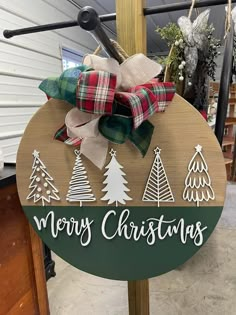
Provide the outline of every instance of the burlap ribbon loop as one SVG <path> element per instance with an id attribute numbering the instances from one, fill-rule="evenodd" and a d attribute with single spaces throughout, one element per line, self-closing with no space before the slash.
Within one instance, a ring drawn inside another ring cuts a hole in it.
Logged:
<path id="1" fill-rule="evenodd" d="M 80 152 L 90 160 L 94 164 L 101 169 L 105 163 L 108 147 L 108 140 L 101 135 L 98 129 L 98 125 L 100 116 L 82 112 L 76 108 L 72 108 L 67 114 L 65 120 L 65 124 L 67 128 L 67 135 L 72 139 L 81 139 Z"/>

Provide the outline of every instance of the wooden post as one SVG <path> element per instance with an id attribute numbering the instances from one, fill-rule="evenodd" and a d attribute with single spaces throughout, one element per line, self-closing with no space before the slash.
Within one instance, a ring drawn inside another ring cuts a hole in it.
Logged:
<path id="1" fill-rule="evenodd" d="M 143 14 L 143 10 L 146 1 L 142 0 L 116 0 L 116 13 L 117 33 L 118 41 L 122 48 L 130 55 L 137 53 L 142 53 L 146 54 L 147 39 L 146 24 L 146 19 Z M 128 286 L 129 315 L 149 315 L 149 285 L 148 280 L 143 280 L 141 281 L 128 281 Z"/>
<path id="2" fill-rule="evenodd" d="M 128 284 L 128 290 L 129 310 L 129 315 L 149 315 L 149 285 L 148 280 L 141 280 L 139 281 L 129 281 Z"/>
<path id="3" fill-rule="evenodd" d="M 146 54 L 147 39 L 146 24 L 146 19 L 143 14 L 143 10 L 146 1 L 142 0 L 116 0 L 116 16 L 117 36 L 119 44 L 123 47 L 126 52 L 130 55 L 137 53 L 142 53 Z"/>

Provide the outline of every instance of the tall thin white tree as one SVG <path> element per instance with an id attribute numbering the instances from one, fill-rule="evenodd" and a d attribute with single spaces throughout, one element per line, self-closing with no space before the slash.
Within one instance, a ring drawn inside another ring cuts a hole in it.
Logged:
<path id="1" fill-rule="evenodd" d="M 175 202 L 174 197 L 170 187 L 168 179 L 160 156 L 161 149 L 157 147 L 154 151 L 155 155 L 156 155 L 149 175 L 142 199 L 142 201 L 152 202 L 156 202 L 158 203 L 158 207 L 160 206 L 160 202 Z"/>
<path id="2" fill-rule="evenodd" d="M 69 184 L 69 189 L 68 191 L 66 200 L 69 202 L 79 202 L 81 207 L 83 203 L 84 202 L 91 202 L 97 200 L 92 192 L 92 190 L 90 184 L 88 180 L 87 173 L 81 159 L 81 155 L 80 151 L 76 150 L 74 152 L 76 156 L 76 159 L 70 183 Z"/>
<path id="3" fill-rule="evenodd" d="M 126 187 L 127 181 L 123 178 L 126 174 L 121 170 L 123 166 L 119 164 L 116 158 L 116 152 L 112 148 L 110 152 L 111 158 L 109 164 L 105 167 L 107 170 L 104 175 L 104 176 L 108 176 L 107 177 L 103 183 L 107 185 L 105 187 L 102 191 L 107 193 L 101 199 L 101 200 L 106 201 L 108 200 L 108 204 L 111 204 L 115 202 L 117 208 L 118 204 L 118 203 L 125 204 L 127 203 L 125 202 L 133 199 L 125 193 L 131 190 Z"/>

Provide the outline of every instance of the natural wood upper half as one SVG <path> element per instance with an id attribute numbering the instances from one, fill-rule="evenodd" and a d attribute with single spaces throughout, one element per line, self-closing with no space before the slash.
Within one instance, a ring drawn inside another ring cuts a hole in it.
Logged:
<path id="1" fill-rule="evenodd" d="M 126 206 L 155 206 L 156 203 L 141 201 L 145 187 L 155 156 L 153 151 L 157 146 L 161 148 L 161 157 L 175 199 L 175 203 L 161 203 L 160 206 L 195 206 L 195 204 L 184 201 L 182 197 L 185 178 L 188 173 L 188 165 L 195 151 L 195 146 L 199 144 L 203 147 L 203 154 L 208 165 L 213 189 L 217 198 L 207 203 L 201 203 L 201 205 L 218 206 L 223 206 L 225 194 L 226 178 L 224 162 L 221 149 L 212 131 L 199 113 L 180 96 L 176 95 L 165 113 L 158 113 L 149 118 L 155 127 L 150 147 L 144 159 L 137 149 L 128 141 L 122 145 L 108 144 L 117 151 L 117 160 L 124 168 L 130 191 L 128 195 L 134 199 L 127 202 Z M 54 179 L 55 186 L 59 189 L 61 201 L 52 201 L 51 205 L 60 205 L 69 206 L 78 204 L 66 202 L 66 196 L 75 160 L 74 148 L 63 143 L 53 139 L 55 131 L 63 125 L 66 113 L 73 107 L 65 101 L 50 100 L 34 115 L 27 127 L 18 152 L 17 163 L 17 182 L 20 199 L 23 205 L 34 205 L 33 200 L 25 200 L 28 194 L 33 160 L 32 152 L 36 149 L 40 152 L 40 157 L 46 166 L 49 173 Z M 104 193 L 102 193 L 105 169 L 100 170 L 91 163 L 86 157 L 82 156 L 82 160 L 87 172 L 90 183 L 97 201 L 84 204 L 90 206 L 96 205 L 107 206 L 106 202 L 100 200 Z M 106 164 L 111 160 L 108 153 Z"/>

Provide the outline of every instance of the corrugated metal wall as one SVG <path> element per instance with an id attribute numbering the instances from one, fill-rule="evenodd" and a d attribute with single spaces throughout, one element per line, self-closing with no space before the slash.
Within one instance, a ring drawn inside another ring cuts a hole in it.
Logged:
<path id="1" fill-rule="evenodd" d="M 6 162 L 15 162 L 17 150 L 21 137 L 28 122 L 32 116 L 42 104 L 46 103 L 46 96 L 37 88 L 41 81 L 49 76 L 59 75 L 62 70 L 61 46 L 82 52 L 92 52 L 98 45 L 91 36 L 86 32 L 77 27 L 16 37 L 9 40 L 5 39 L 2 34 L 4 29 L 13 29 L 48 23 L 77 19 L 78 9 L 66 0 L 39 0 L 35 1 L 27 0 L 0 0 L 0 146 L 3 150 Z"/>

